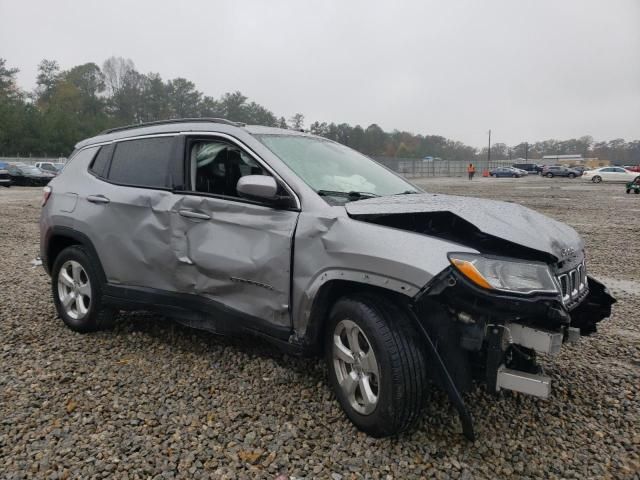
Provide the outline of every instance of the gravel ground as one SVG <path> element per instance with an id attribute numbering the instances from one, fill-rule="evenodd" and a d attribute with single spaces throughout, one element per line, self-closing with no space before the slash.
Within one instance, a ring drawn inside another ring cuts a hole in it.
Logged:
<path id="1" fill-rule="evenodd" d="M 41 268 L 29 265 L 38 252 L 39 189 L 13 188 L 0 191 L 0 478 L 160 478 L 266 478 L 270 479 L 317 478 L 345 479 L 358 478 L 640 478 L 640 378 L 639 273 L 640 196 L 626 195 L 621 185 L 586 185 L 578 181 L 532 178 L 423 181 L 429 191 L 481 196 L 519 202 L 574 226 L 586 238 L 591 273 L 609 282 L 619 300 L 611 319 L 602 323 L 599 333 L 563 350 L 555 359 L 543 363 L 553 382 L 553 395 L 547 402 L 508 392 L 495 398 L 479 390 L 465 398 L 476 421 L 477 442 L 464 441 L 457 416 L 442 392 L 432 392 L 420 428 L 397 439 L 374 440 L 355 430 L 345 418 L 326 384 L 326 370 L 320 361 L 283 356 L 260 341 L 227 339 L 183 328 L 161 318 L 141 313 L 122 315 L 114 331 L 81 336 L 70 331 L 56 317 L 50 295 L 49 278 Z"/>

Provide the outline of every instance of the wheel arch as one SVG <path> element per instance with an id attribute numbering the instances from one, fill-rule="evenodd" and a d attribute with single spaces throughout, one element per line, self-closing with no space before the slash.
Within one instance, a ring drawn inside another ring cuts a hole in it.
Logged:
<path id="1" fill-rule="evenodd" d="M 55 261 L 59 254 L 66 248 L 76 245 L 84 247 L 92 258 L 96 263 L 96 267 L 102 281 L 106 283 L 106 276 L 102 267 L 99 257 L 91 240 L 84 234 L 78 231 L 68 227 L 57 226 L 52 228 L 48 236 L 42 258 L 43 264 L 47 272 L 51 274 Z"/>
<path id="2" fill-rule="evenodd" d="M 304 351 L 309 355 L 323 355 L 325 329 L 330 311 L 334 304 L 342 297 L 359 294 L 369 294 L 381 297 L 399 306 L 406 307 L 412 298 L 404 294 L 381 286 L 352 280 L 332 279 L 321 285 L 312 300 L 306 328 L 304 335 L 300 340 L 304 346 Z"/>

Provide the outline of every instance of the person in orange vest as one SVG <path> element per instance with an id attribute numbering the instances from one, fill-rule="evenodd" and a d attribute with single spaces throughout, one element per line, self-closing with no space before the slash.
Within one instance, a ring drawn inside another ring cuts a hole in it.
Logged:
<path id="1" fill-rule="evenodd" d="M 475 168 L 471 162 L 467 168 L 468 176 L 469 180 L 472 180 L 475 173 Z"/>

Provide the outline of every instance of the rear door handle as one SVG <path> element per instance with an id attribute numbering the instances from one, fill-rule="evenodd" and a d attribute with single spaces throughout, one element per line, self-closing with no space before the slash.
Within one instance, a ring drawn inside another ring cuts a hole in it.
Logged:
<path id="1" fill-rule="evenodd" d="M 109 203 L 110 201 L 108 198 L 103 195 L 89 195 L 87 198 L 88 201 L 92 203 L 96 203 L 105 204 Z"/>
<path id="2" fill-rule="evenodd" d="M 211 216 L 207 214 L 194 211 L 190 210 L 186 210 L 182 209 L 184 210 L 179 210 L 179 214 L 184 217 L 203 220 L 207 220 L 211 219 Z"/>

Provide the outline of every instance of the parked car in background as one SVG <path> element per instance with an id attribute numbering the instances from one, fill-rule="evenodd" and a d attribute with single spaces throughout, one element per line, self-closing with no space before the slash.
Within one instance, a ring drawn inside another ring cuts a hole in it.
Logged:
<path id="1" fill-rule="evenodd" d="M 640 175 L 639 175 L 631 182 L 627 183 L 626 188 L 626 192 L 628 195 L 632 191 L 636 194 L 640 194 Z"/>
<path id="2" fill-rule="evenodd" d="M 549 166 L 544 166 L 542 171 L 542 175 L 550 178 L 557 177 L 564 177 L 573 178 L 581 176 L 581 172 L 577 170 L 568 167 L 557 165 L 551 165 Z"/>
<path id="3" fill-rule="evenodd" d="M 493 169 L 489 172 L 491 176 L 495 178 L 506 177 L 519 178 L 523 176 L 527 175 L 527 172 L 513 167 L 500 167 Z"/>
<path id="4" fill-rule="evenodd" d="M 363 155 L 337 142 L 298 131 L 241 124 L 219 119 L 185 119 L 114 129 L 79 143 L 62 173 L 43 189 L 40 244 L 43 267 L 51 274 L 51 293 L 59 316 L 70 329 L 86 333 L 111 326 L 118 309 L 155 309 L 190 326 L 218 333 L 259 336 L 290 353 L 325 356 L 330 384 L 347 416 L 360 430 L 377 437 L 398 434 L 418 421 L 431 384 L 442 386 L 460 413 L 464 435 L 473 440 L 472 418 L 460 394 L 485 381 L 488 391 L 512 390 L 547 398 L 551 379 L 543 375 L 535 362 L 536 353 L 556 354 L 565 343 L 596 332 L 598 322 L 609 316 L 614 300 L 603 285 L 587 274 L 584 242 L 573 228 L 515 203 L 428 193 Z"/>
<path id="5" fill-rule="evenodd" d="M 587 168 L 583 166 L 572 166 L 568 168 L 578 171 L 580 174 L 581 176 L 587 169 Z"/>
<path id="6" fill-rule="evenodd" d="M 630 165 L 626 165 L 628 166 L 624 166 L 624 167 L 626 170 L 638 173 L 640 173 L 640 165 L 634 165 L 636 166 Z"/>
<path id="7" fill-rule="evenodd" d="M 55 175 L 45 172 L 34 166 L 27 165 L 23 163 L 17 163 L 15 164 L 10 164 L 6 167 L 8 172 L 14 185 L 29 186 L 44 186 L 48 184 L 51 179 L 55 177 Z"/>
<path id="8" fill-rule="evenodd" d="M 64 166 L 64 163 L 44 162 L 38 162 L 34 165 L 38 168 L 44 171 L 52 174 L 57 176 Z"/>
<path id="9" fill-rule="evenodd" d="M 597 169 L 591 170 L 584 172 L 583 177 L 585 180 L 589 180 L 594 183 L 609 182 L 616 182 L 625 183 L 633 181 L 638 174 L 635 172 L 629 171 L 622 167 L 602 167 Z"/>
<path id="10" fill-rule="evenodd" d="M 10 187 L 12 183 L 11 177 L 7 169 L 6 168 L 6 164 L 0 162 L 0 186 L 6 187 Z"/>
<path id="11" fill-rule="evenodd" d="M 542 171 L 542 167 L 534 163 L 521 163 L 517 164 L 513 164 L 512 167 L 515 168 L 523 170 L 530 174 L 538 174 Z"/>

